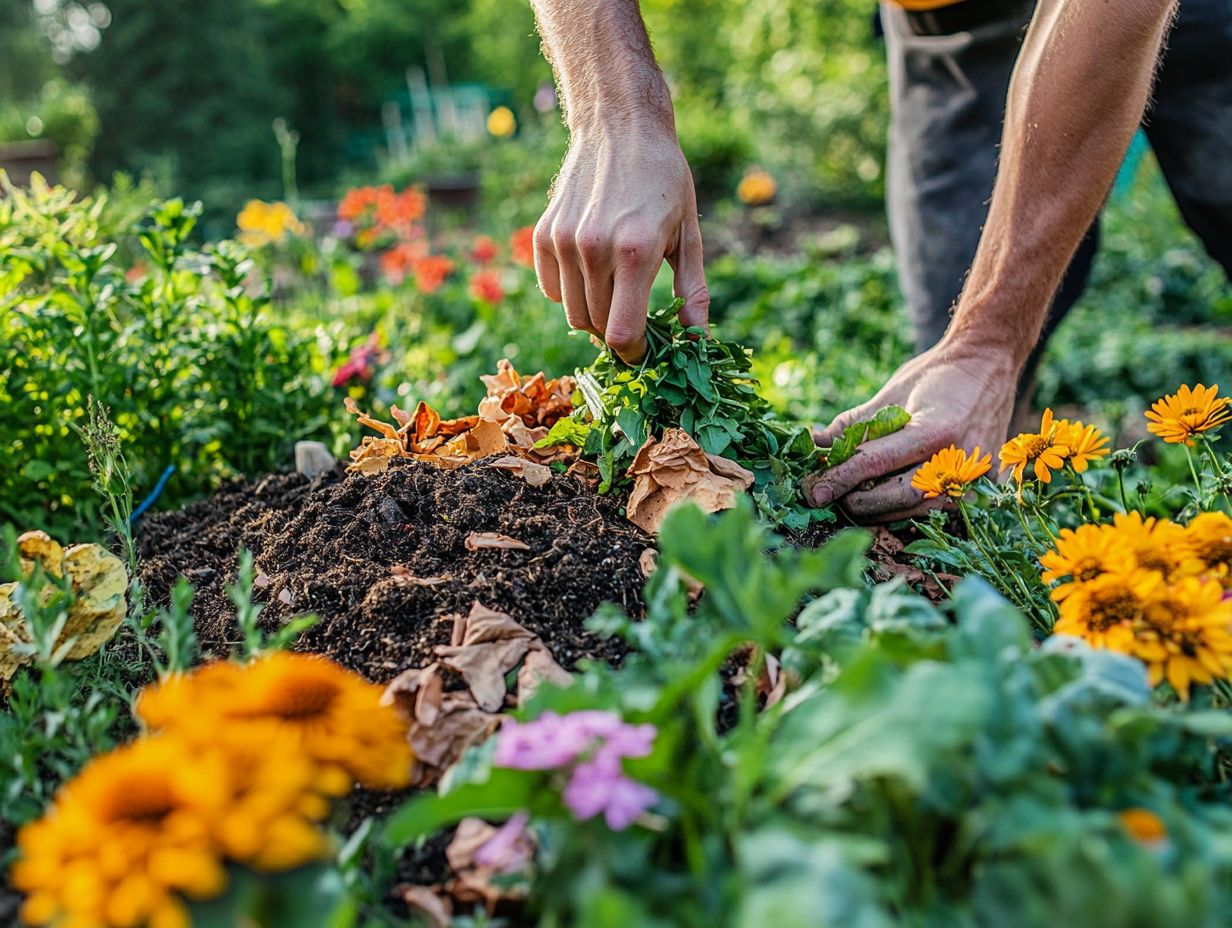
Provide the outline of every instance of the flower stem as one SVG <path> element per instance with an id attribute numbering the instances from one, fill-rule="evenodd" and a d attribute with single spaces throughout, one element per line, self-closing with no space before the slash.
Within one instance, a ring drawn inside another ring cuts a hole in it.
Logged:
<path id="1" fill-rule="evenodd" d="M 1187 444 L 1182 444 L 1184 449 L 1192 478 L 1194 481 L 1196 489 L 1196 496 L 1199 507 L 1203 506 L 1203 490 L 1202 485 L 1196 470 L 1192 454 Z"/>

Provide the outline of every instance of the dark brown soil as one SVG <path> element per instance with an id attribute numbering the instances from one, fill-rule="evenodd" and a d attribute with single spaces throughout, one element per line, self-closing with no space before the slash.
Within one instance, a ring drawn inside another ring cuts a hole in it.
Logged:
<path id="1" fill-rule="evenodd" d="M 234 580 L 239 548 L 251 550 L 260 574 L 254 598 L 263 604 L 262 623 L 271 627 L 310 612 L 322 620 L 299 641 L 303 649 L 322 653 L 378 682 L 388 680 L 404 669 L 431 662 L 433 646 L 448 642 L 450 626 L 442 617 L 468 610 L 475 599 L 508 614 L 541 637 L 560 663 L 572 669 L 582 658 L 620 660 L 621 645 L 589 636 L 582 624 L 603 601 L 615 602 L 636 616 L 642 612 L 640 556 L 652 540 L 622 517 L 618 501 L 597 495 L 576 478 L 557 474 L 540 489 L 480 462 L 451 472 L 407 460 L 376 476 L 329 476 L 313 483 L 297 475 L 268 477 L 255 484 L 234 484 L 207 501 L 147 518 L 139 533 L 140 572 L 155 602 L 164 603 L 177 576 L 186 576 L 198 591 L 192 606 L 198 634 L 206 650 L 223 656 L 237 643 L 237 625 L 224 586 Z M 523 541 L 531 550 L 467 550 L 466 539 L 471 532 L 496 532 Z M 416 586 L 390 573 L 395 566 L 420 579 L 444 578 L 433 586 Z"/>

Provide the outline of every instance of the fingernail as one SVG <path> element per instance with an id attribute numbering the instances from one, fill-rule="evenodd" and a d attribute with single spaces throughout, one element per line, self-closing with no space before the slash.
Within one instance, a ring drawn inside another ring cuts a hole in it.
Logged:
<path id="1" fill-rule="evenodd" d="M 833 501 L 834 497 L 833 489 L 829 486 L 824 484 L 820 484 L 813 489 L 813 499 L 815 506 L 822 507 L 829 505 Z"/>

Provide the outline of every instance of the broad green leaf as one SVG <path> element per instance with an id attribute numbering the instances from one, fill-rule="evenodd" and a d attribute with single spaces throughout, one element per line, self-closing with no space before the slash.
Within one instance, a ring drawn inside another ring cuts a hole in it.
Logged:
<path id="1" fill-rule="evenodd" d="M 447 794 L 420 795 L 412 798 L 390 816 L 383 833 L 383 840 L 392 846 L 400 846 L 429 835 L 466 817 L 472 816 L 487 819 L 504 819 L 529 805 L 540 776 L 528 771 L 494 768 L 486 781 L 466 784 Z"/>
<path id="2" fill-rule="evenodd" d="M 867 441 L 873 441 L 898 431 L 910 423 L 911 415 L 899 406 L 888 406 L 881 409 L 870 419 L 856 422 L 846 427 L 832 446 L 826 457 L 826 467 L 833 467 L 845 462 L 853 456 L 860 445 Z"/>

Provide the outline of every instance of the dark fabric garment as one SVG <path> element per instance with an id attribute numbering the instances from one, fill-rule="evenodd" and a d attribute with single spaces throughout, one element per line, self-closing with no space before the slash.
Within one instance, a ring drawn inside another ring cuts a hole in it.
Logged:
<path id="1" fill-rule="evenodd" d="M 903 9 L 883 4 L 882 16 L 887 42 L 892 113 L 887 170 L 887 208 L 901 285 L 920 351 L 934 344 L 944 332 L 976 249 L 994 182 L 1006 93 L 1033 3 L 998 0 L 969 0 L 950 9 L 956 13 L 969 4 L 998 3 L 1005 15 L 990 23 L 985 10 L 979 25 L 948 34 L 915 34 L 921 29 Z M 1178 22 L 1171 35 L 1145 127 L 1149 139 L 1184 218 L 1232 277 L 1232 0 L 1182 0 Z M 1098 217 L 1079 247 L 1056 296 L 1041 342 L 1025 376 L 1028 380 L 1044 341 L 1083 292 L 1098 247 Z"/>

